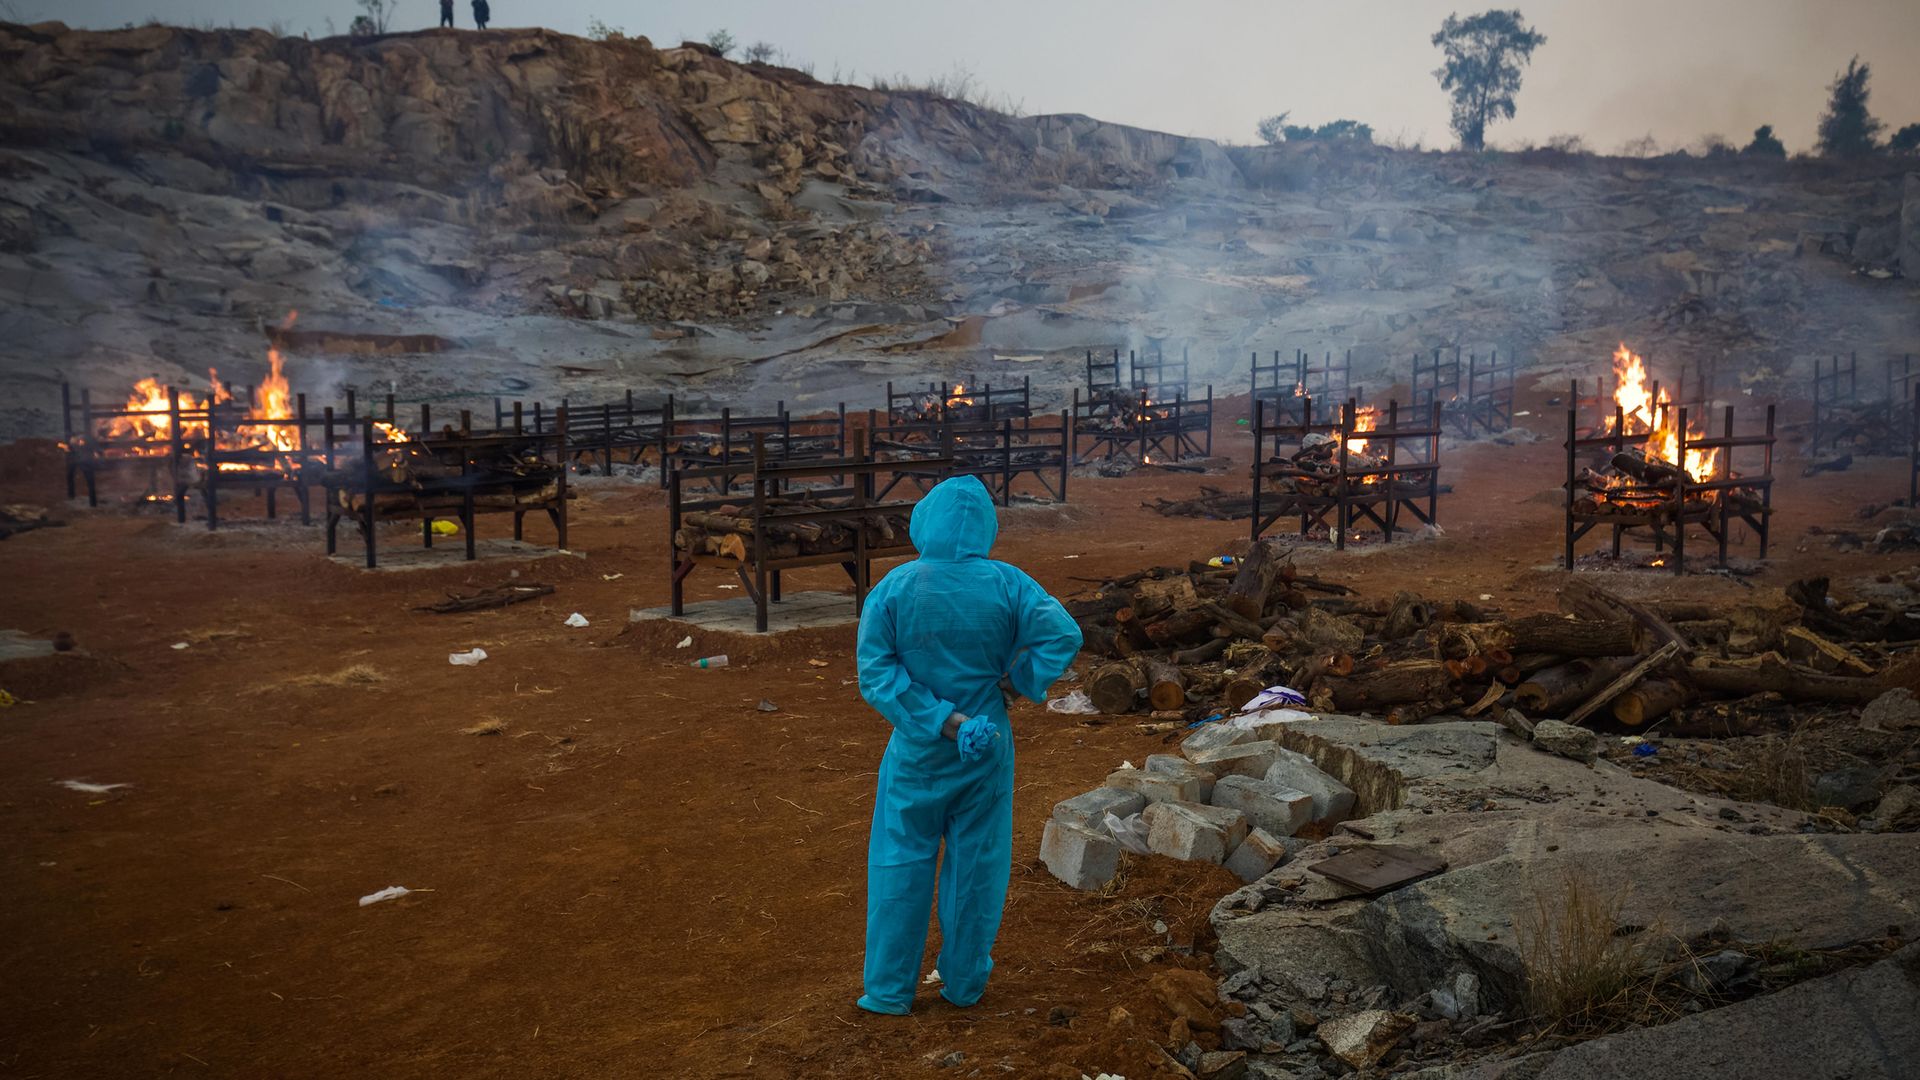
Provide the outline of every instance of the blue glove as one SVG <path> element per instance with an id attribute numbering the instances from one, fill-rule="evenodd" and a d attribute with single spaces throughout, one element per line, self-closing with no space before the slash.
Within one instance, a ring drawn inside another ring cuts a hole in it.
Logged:
<path id="1" fill-rule="evenodd" d="M 957 734 L 958 748 L 963 760 L 972 761 L 983 757 L 993 749 L 999 737 L 999 731 L 993 721 L 983 716 L 976 716 L 964 721 Z"/>

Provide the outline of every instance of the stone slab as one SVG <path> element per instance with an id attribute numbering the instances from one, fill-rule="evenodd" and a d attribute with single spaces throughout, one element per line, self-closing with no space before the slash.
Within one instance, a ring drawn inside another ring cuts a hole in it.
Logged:
<path id="1" fill-rule="evenodd" d="M 788 593 L 783 600 L 769 605 L 769 635 L 793 630 L 858 624 L 851 595 L 824 591 Z M 750 596 L 740 596 L 685 604 L 683 616 L 674 617 L 668 607 L 634 609 L 629 612 L 629 622 L 666 620 L 710 631 L 756 634 L 756 607 Z"/>

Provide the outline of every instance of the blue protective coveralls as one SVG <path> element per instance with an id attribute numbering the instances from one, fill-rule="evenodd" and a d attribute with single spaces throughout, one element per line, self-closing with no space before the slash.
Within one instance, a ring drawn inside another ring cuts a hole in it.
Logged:
<path id="1" fill-rule="evenodd" d="M 957 1006 L 974 1005 L 985 988 L 1010 877 L 1014 756 L 1009 720 L 999 683 L 1004 675 L 1020 694 L 1038 702 L 1077 656 L 1082 634 L 1061 605 L 1020 569 L 986 557 L 997 534 L 994 504 L 977 477 L 946 479 L 919 501 L 911 515 L 910 534 L 920 557 L 891 571 L 870 593 L 859 626 L 857 658 L 862 696 L 894 726 L 880 768 L 870 842 L 864 990 L 858 1004 L 871 1012 L 908 1014 L 919 978 L 942 839 L 947 847 L 938 868 L 941 994 Z M 991 722 L 999 736 L 983 756 L 967 761 L 942 726 L 955 713 Z"/>

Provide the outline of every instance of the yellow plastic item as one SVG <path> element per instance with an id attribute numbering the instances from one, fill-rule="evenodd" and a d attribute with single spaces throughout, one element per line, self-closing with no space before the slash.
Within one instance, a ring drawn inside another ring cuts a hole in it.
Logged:
<path id="1" fill-rule="evenodd" d="M 442 536 L 457 535 L 460 531 L 460 525 L 456 522 L 444 519 L 435 519 L 431 526 L 433 534 Z"/>
<path id="2" fill-rule="evenodd" d="M 4 690 L 0 690 L 0 708 L 7 708 L 17 703 L 17 699 Z"/>

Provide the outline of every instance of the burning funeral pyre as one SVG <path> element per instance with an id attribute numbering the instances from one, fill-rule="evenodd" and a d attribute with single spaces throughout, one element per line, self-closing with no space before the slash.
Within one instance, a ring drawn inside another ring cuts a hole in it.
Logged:
<path id="1" fill-rule="evenodd" d="M 1744 520 L 1759 538 L 1760 557 L 1766 557 L 1774 438 L 1774 409 L 1767 406 L 1763 433 L 1735 436 L 1733 407 L 1725 407 L 1721 435 L 1710 435 L 1650 377 L 1644 359 L 1621 343 L 1613 357 L 1613 388 L 1610 406 L 1597 431 L 1584 435 L 1579 432 L 1577 383 L 1568 411 L 1566 561 L 1572 567 L 1574 541 L 1596 526 L 1611 527 L 1614 556 L 1618 556 L 1623 531 L 1644 526 L 1652 532 L 1657 550 L 1673 543 L 1675 573 L 1684 570 L 1685 529 L 1688 524 L 1700 524 L 1718 544 L 1721 564 L 1725 564 L 1730 524 Z M 1733 451 L 1749 447 L 1763 451 L 1763 467 L 1755 474 L 1741 474 L 1732 468 Z M 1582 452 L 1608 451 L 1599 468 L 1581 464 Z"/>

